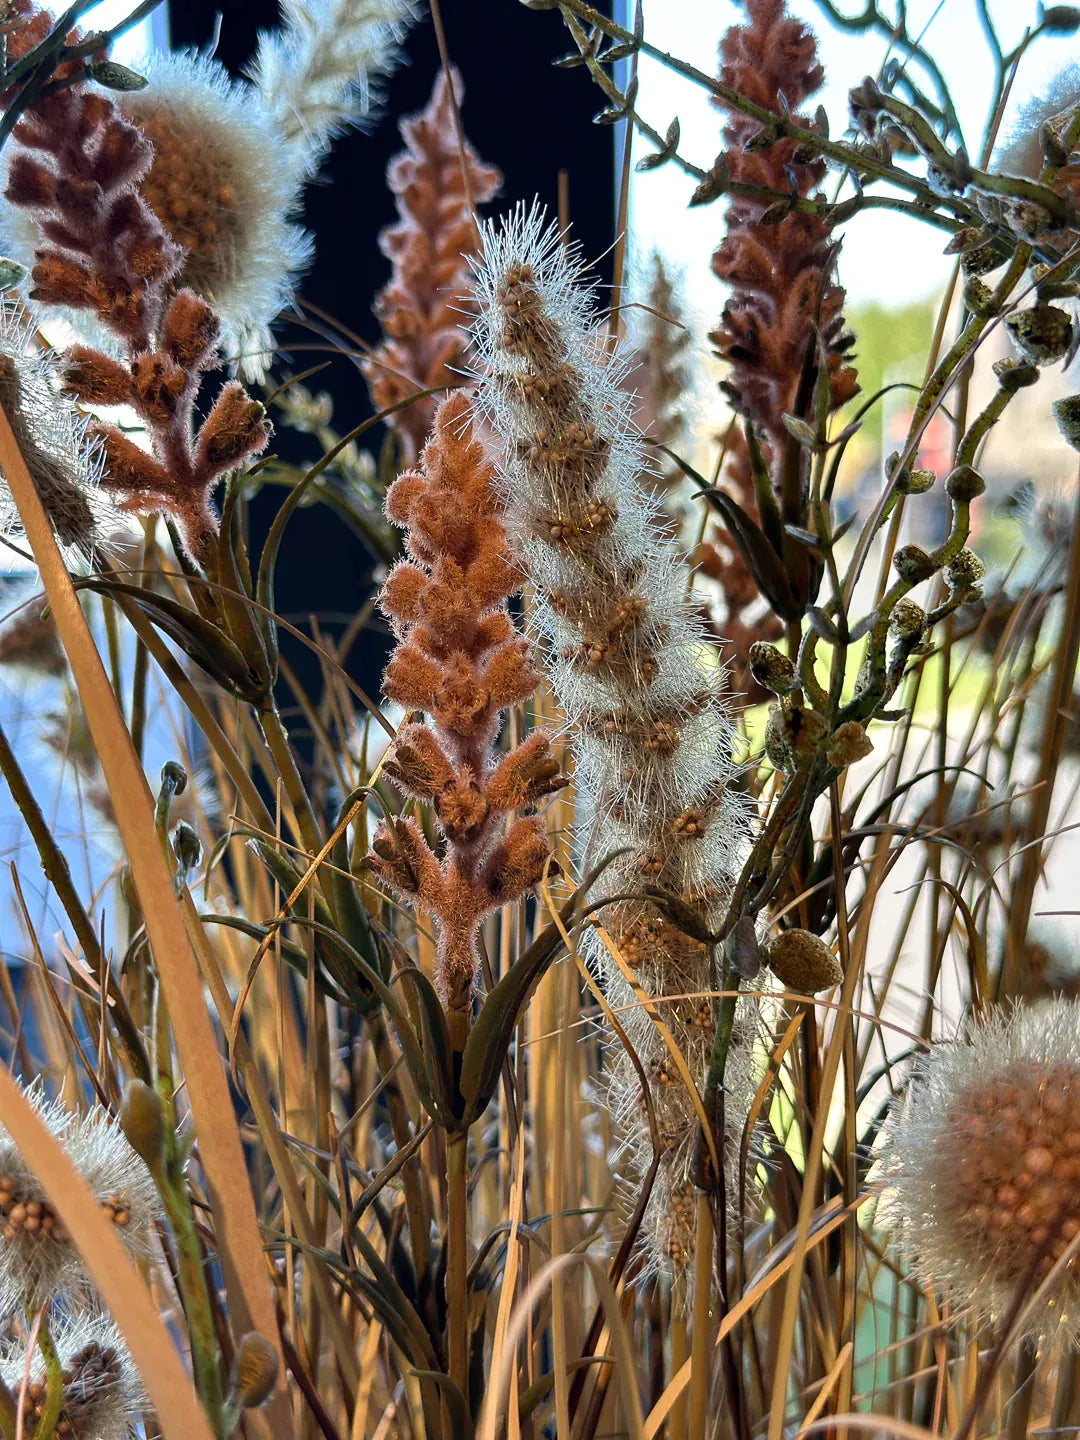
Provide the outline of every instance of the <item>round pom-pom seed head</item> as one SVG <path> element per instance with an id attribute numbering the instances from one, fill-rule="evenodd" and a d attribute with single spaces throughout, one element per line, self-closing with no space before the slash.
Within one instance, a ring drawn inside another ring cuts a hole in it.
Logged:
<path id="1" fill-rule="evenodd" d="M 1069 1248 L 1080 1232 L 1080 1004 L 1058 999 L 970 1026 L 957 1041 L 938 1045 L 916 1066 L 905 1102 L 889 1118 L 879 1173 L 889 1183 L 881 1217 L 892 1226 L 904 1256 L 925 1282 L 959 1305 L 971 1305 L 978 1319 L 994 1321 L 1009 1310 L 1021 1289 L 1032 1294 L 1060 1259 L 1065 1266 L 1043 1301 L 1020 1312 L 1018 1333 L 1075 1340 L 1080 1333 L 1080 1262 Z"/>

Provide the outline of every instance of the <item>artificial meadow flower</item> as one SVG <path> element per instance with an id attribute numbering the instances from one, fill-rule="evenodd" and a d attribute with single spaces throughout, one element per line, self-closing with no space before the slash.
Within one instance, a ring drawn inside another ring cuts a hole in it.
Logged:
<path id="1" fill-rule="evenodd" d="M 1021 1290 L 1033 1293 L 1080 1233 L 1080 1003 L 1057 999 L 971 1023 L 955 1041 L 938 1044 L 917 1064 L 906 1097 L 889 1118 L 879 1173 L 888 1184 L 881 1215 L 892 1228 L 902 1252 L 924 1283 L 947 1295 L 955 1306 L 970 1306 L 977 1320 L 1000 1321 Z M 1021 1334 L 1080 1336 L 1080 1260 L 1070 1254 L 1046 1297 L 1021 1317 Z"/>

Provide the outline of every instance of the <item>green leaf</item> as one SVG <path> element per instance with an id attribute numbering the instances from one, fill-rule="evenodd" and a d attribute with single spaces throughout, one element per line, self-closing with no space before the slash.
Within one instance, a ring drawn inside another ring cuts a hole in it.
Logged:
<path id="1" fill-rule="evenodd" d="M 452 1044 L 443 1006 L 433 985 L 426 975 L 413 965 L 395 972 L 390 984 L 399 981 L 408 982 L 414 992 L 416 1007 L 419 1012 L 424 1053 L 430 1090 L 446 1113 L 455 1113 L 459 1107 L 455 1105 L 455 1091 L 453 1076 Z"/>
<path id="2" fill-rule="evenodd" d="M 219 627 L 194 610 L 169 596 L 117 580 L 90 576 L 73 581 L 76 588 L 87 588 L 104 595 L 121 594 L 131 599 L 145 614 L 197 664 L 231 694 L 251 704 L 257 704 L 264 694 L 260 678 L 251 668 L 237 647 Z"/>

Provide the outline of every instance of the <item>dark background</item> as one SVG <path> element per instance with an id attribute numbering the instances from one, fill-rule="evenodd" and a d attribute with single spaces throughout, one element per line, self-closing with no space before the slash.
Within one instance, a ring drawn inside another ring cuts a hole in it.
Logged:
<path id="1" fill-rule="evenodd" d="M 613 130 L 591 122 L 603 102 L 584 69 L 552 70 L 552 62 L 573 46 L 557 12 L 532 12 L 515 0 L 443 0 L 441 10 L 450 58 L 464 78 L 463 125 L 480 158 L 498 165 L 505 178 L 502 194 L 485 211 L 490 215 L 537 196 L 555 211 L 558 170 L 567 170 L 573 231 L 589 256 L 602 256 L 612 241 L 614 206 Z M 305 192 L 305 222 L 316 238 L 316 258 L 299 291 L 370 343 L 380 336 L 371 308 L 373 297 L 389 276 L 389 263 L 378 248 L 377 233 L 397 215 L 383 178 L 388 160 L 402 147 L 395 120 L 424 108 L 441 63 L 433 27 L 426 9 L 402 45 L 404 60 L 386 83 L 379 118 L 368 133 L 350 132 L 336 141 L 320 180 Z M 371 588 L 371 561 L 352 532 L 321 505 L 297 511 L 278 566 L 277 603 L 281 614 L 302 626 L 316 612 L 334 632 L 362 605 Z M 216 4 L 211 0 L 172 0 L 169 32 L 174 47 L 211 45 L 218 31 L 217 57 L 237 75 L 253 53 L 257 31 L 277 23 L 277 0 Z M 334 395 L 334 428 L 345 433 L 373 413 L 362 377 L 348 359 L 340 358 L 309 383 Z M 349 668 L 368 691 L 376 694 L 388 641 L 378 628 L 368 630 L 353 652 Z M 288 459 L 309 464 L 318 458 L 317 442 L 281 427 L 273 448 Z M 318 666 L 302 646 L 283 635 L 283 649 L 310 693 L 319 686 Z M 251 513 L 255 553 L 283 493 L 275 487 L 257 497 Z M 280 359 L 274 374 L 296 373 L 327 357 L 296 351 L 291 361 Z M 298 330 L 279 330 L 285 341 L 301 337 Z M 368 447 L 378 454 L 379 437 Z"/>

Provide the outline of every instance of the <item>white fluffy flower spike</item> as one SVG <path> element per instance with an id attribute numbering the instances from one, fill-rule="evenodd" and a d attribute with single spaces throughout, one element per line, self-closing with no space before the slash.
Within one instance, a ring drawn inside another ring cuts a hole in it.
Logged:
<path id="1" fill-rule="evenodd" d="M 957 1040 L 939 1044 L 917 1063 L 905 1099 L 889 1117 L 877 1173 L 887 1184 L 880 1215 L 893 1230 L 902 1253 L 921 1279 L 958 1306 L 971 1306 L 976 1321 L 1000 1321 L 1020 1294 L 1032 1295 L 1063 1256 L 1066 1265 L 1039 1304 L 1026 1307 L 1016 1333 L 1075 1341 L 1080 1335 L 1080 1253 L 1067 1253 L 1080 1231 L 1080 1003 L 1056 999 L 969 1024 Z"/>
<path id="2" fill-rule="evenodd" d="M 668 1028 L 699 1092 L 704 1084 L 713 1035 L 714 960 L 708 945 L 681 930 L 643 893 L 650 888 L 677 898 L 702 934 L 718 924 L 747 843 L 748 819 L 733 788 L 732 737 L 718 666 L 685 595 L 686 571 L 657 521 L 655 502 L 640 481 L 646 464 L 623 381 L 624 363 L 613 351 L 583 275 L 582 260 L 538 210 L 518 210 L 506 224 L 484 227 L 482 255 L 476 263 L 478 394 L 496 438 L 507 531 L 532 585 L 531 618 L 554 690 L 576 735 L 578 788 L 591 798 L 594 817 L 589 842 L 593 858 L 624 850 L 602 877 L 604 893 L 643 895 L 602 912 L 617 959 L 593 937 L 594 953 L 649 1077 L 664 1151 L 645 1230 L 652 1265 L 673 1275 L 683 1296 L 693 1267 L 695 1207 L 690 1169 L 699 1124 L 693 1098 L 659 1029 L 635 998 L 621 967 L 628 967 Z M 638 1179 L 648 1164 L 649 1135 L 636 1074 L 624 1056 L 613 1063 L 612 1104 L 621 1122 L 627 1154 Z M 749 1074 L 745 1044 L 735 1044 L 727 1073 L 729 1141 L 742 1132 Z"/>
<path id="3" fill-rule="evenodd" d="M 93 1295 L 93 1285 L 79 1255 L 46 1194 L 9 1135 L 0 1126 L 0 1309 L 6 1313 L 21 1313 L 27 1304 L 33 1307 L 59 1300 L 69 1305 L 84 1303 Z M 160 1201 L 149 1171 L 133 1150 L 116 1121 L 100 1109 L 76 1115 L 32 1088 L 26 1095 L 65 1150 L 131 1254 L 145 1256 L 152 1254 L 153 1225 L 161 1215 Z"/>
<path id="4" fill-rule="evenodd" d="M 418 0 L 283 0 L 283 26 L 277 30 L 260 32 L 257 52 L 249 73 L 285 145 L 277 161 L 294 176 L 307 177 L 316 170 L 333 137 L 351 125 L 360 124 L 371 112 L 377 82 L 394 67 L 401 38 L 416 15 Z"/>

